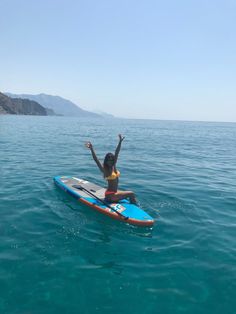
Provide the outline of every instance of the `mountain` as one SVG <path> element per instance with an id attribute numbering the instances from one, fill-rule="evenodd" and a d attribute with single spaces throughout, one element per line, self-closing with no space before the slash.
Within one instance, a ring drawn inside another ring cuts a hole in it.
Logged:
<path id="1" fill-rule="evenodd" d="M 103 117 L 108 119 L 112 119 L 116 118 L 114 115 L 110 114 L 107 113 L 99 110 L 94 110 L 94 112 L 95 112 Z"/>
<path id="2" fill-rule="evenodd" d="M 45 108 L 36 102 L 28 99 L 12 98 L 2 93 L 0 93 L 0 114 L 6 114 L 27 115 L 39 115 L 46 116 L 47 112 Z"/>
<path id="3" fill-rule="evenodd" d="M 87 111 L 82 109 L 72 102 L 59 96 L 55 96 L 44 94 L 33 95 L 29 94 L 19 94 L 19 95 L 8 93 L 4 93 L 7 95 L 11 97 L 26 98 L 37 102 L 46 108 L 51 109 L 57 114 L 65 116 L 71 116 L 88 117 L 101 118 L 101 115 Z"/>
<path id="4" fill-rule="evenodd" d="M 46 108 L 45 107 L 47 114 L 47 115 L 52 116 L 59 115 L 60 117 L 60 115 L 55 113 L 52 109 Z"/>

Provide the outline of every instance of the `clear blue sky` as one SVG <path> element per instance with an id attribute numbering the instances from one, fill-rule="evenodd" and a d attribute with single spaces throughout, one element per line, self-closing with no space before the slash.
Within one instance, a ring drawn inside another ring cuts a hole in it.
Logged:
<path id="1" fill-rule="evenodd" d="M 140 118 L 223 121 L 236 121 L 236 0 L 230 0 L 161 0 L 42 0 L 38 1 L 28 0 L 0 0 L 0 91 L 5 92 L 37 94 L 41 92 L 64 97 L 73 101 L 83 108 L 90 110 L 98 109 L 118 116 Z"/>

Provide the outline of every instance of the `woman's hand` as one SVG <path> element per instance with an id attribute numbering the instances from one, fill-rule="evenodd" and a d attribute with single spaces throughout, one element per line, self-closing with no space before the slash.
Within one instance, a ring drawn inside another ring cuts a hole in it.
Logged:
<path id="1" fill-rule="evenodd" d="M 91 150 L 93 147 L 91 142 L 87 142 L 86 141 L 85 146 Z"/>
<path id="2" fill-rule="evenodd" d="M 119 135 L 119 139 L 121 143 L 123 141 L 125 137 L 120 134 Z"/>

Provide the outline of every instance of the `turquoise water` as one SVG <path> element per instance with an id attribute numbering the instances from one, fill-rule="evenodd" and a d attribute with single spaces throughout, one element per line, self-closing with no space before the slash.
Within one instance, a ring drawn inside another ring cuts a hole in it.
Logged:
<path id="1" fill-rule="evenodd" d="M 117 120 L 111 121 L 58 117 L 0 116 L 0 237 L 0 313 L 20 314 L 129 313 L 204 313 L 235 313 L 236 303 L 236 124 L 187 122 Z M 75 200 L 54 186 L 52 179 L 55 175 L 75 175 L 101 184 L 105 183 L 83 142 L 92 140 L 98 155 L 103 159 L 104 153 L 115 150 L 119 132 L 126 136 L 119 159 L 118 167 L 121 172 L 120 189 L 134 189 L 142 206 L 155 220 L 153 229 L 130 226 L 113 220 L 78 204 Z"/>

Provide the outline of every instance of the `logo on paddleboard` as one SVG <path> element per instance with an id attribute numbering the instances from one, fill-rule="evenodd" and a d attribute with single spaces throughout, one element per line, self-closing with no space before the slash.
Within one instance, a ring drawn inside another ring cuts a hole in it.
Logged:
<path id="1" fill-rule="evenodd" d="M 125 210 L 125 207 L 120 204 L 115 203 L 110 205 L 114 210 L 115 210 L 119 212 L 121 212 Z M 111 209 L 110 211 L 112 211 Z"/>

